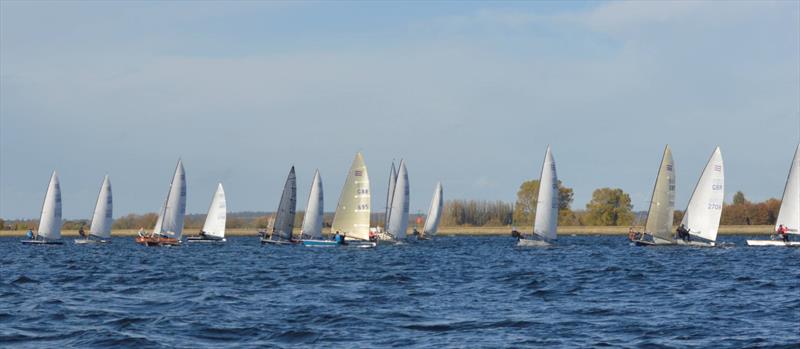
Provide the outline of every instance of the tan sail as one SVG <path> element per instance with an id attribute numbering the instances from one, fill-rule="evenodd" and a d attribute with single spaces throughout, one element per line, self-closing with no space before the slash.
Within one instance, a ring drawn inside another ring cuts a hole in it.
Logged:
<path id="1" fill-rule="evenodd" d="M 665 240 L 672 240 L 673 237 L 672 230 L 675 196 L 675 180 L 674 163 L 670 148 L 667 144 L 665 148 L 653 192 L 644 231 L 651 234 L 655 237 Z"/>
<path id="2" fill-rule="evenodd" d="M 370 187 L 368 174 L 362 154 L 358 152 L 353 161 L 339 199 L 336 210 L 331 229 L 331 233 L 339 232 L 347 235 L 347 238 L 352 239 L 369 240 L 370 212 Z"/>

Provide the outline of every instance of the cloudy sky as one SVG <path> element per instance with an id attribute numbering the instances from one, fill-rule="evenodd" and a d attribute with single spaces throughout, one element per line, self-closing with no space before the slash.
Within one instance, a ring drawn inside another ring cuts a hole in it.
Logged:
<path id="1" fill-rule="evenodd" d="M 204 213 L 218 181 L 224 182 L 231 210 L 275 210 L 289 166 L 297 165 L 299 205 L 303 210 L 314 170 L 320 168 L 326 192 L 326 211 L 333 211 L 351 159 L 358 150 L 364 153 L 372 182 L 374 208 L 382 207 L 389 166 L 393 159 L 406 158 L 412 191 L 412 212 L 427 209 L 436 181 L 442 180 L 446 197 L 513 201 L 520 182 L 538 177 L 546 144 L 552 145 L 560 179 L 575 190 L 575 207 L 583 208 L 595 187 L 620 187 L 631 194 L 636 209 L 646 209 L 664 144 L 672 145 L 678 177 L 678 206 L 681 210 L 714 146 L 720 145 L 726 165 L 726 198 L 741 189 L 754 201 L 781 195 L 792 154 L 800 139 L 800 3 L 795 1 L 763 2 L 468 2 L 137 2 L 0 2 L 0 218 L 38 218 L 50 171 L 57 170 L 61 176 L 65 218 L 88 218 L 104 174 L 112 176 L 116 216 L 159 210 L 178 157 L 184 160 L 188 183 L 189 213 Z"/>

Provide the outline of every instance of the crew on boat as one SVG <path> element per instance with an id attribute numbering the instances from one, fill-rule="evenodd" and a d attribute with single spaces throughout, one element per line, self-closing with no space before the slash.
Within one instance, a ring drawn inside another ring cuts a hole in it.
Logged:
<path id="1" fill-rule="evenodd" d="M 522 234 L 517 230 L 516 231 L 516 227 L 512 227 L 511 236 L 519 240 L 520 239 L 522 238 Z"/>
<path id="2" fill-rule="evenodd" d="M 30 227 L 26 233 L 26 237 L 30 240 L 34 240 L 35 238 L 35 236 L 31 228 L 30 230 Z"/>
<path id="3" fill-rule="evenodd" d="M 334 241 L 338 244 L 341 244 L 342 242 L 342 238 L 339 231 L 337 230 L 335 233 L 334 237 Z"/>
<path id="4" fill-rule="evenodd" d="M 785 226 L 782 224 L 780 224 L 776 231 L 777 234 L 781 237 L 783 242 L 789 242 L 789 237 L 788 233 L 789 229 Z"/>
<path id="5" fill-rule="evenodd" d="M 634 230 L 633 227 L 630 227 L 629 229 L 628 236 L 631 241 L 641 240 L 642 236 L 642 233 Z"/>
<path id="6" fill-rule="evenodd" d="M 368 234 L 369 238 L 369 241 L 374 242 L 375 242 L 379 239 L 373 230 L 370 230 Z"/>
<path id="7" fill-rule="evenodd" d="M 416 237 L 419 237 L 420 233 L 419 232 L 416 228 L 416 226 L 413 230 L 412 235 Z"/>
<path id="8" fill-rule="evenodd" d="M 82 225 L 79 230 L 78 232 L 80 236 L 80 237 L 85 238 L 86 238 L 86 234 L 84 230 L 83 225 Z"/>
<path id="9" fill-rule="evenodd" d="M 677 236 L 678 238 L 688 242 L 692 240 L 690 236 L 689 231 L 685 226 L 686 225 L 682 224 L 676 229 Z"/>

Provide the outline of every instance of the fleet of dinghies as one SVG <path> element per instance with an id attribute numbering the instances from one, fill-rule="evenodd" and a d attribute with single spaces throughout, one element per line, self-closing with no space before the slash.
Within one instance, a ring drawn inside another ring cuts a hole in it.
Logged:
<path id="1" fill-rule="evenodd" d="M 337 204 L 329 236 L 325 238 L 322 233 L 324 206 L 322 180 L 318 169 L 313 178 L 299 236 L 293 236 L 296 212 L 297 180 L 294 165 L 289 171 L 277 209 L 266 230 L 259 233 L 262 245 L 276 246 L 301 244 L 308 247 L 375 247 L 378 242 L 398 243 L 406 239 L 409 221 L 410 187 L 406 162 L 402 160 L 397 168 L 393 162 L 390 169 L 383 227 L 370 227 L 371 211 L 370 181 L 363 155 L 358 152 L 349 170 Z M 659 246 L 663 245 L 709 247 L 715 246 L 724 198 L 724 164 L 719 146 L 714 149 L 695 186 L 677 230 L 672 232 L 676 190 L 675 164 L 671 149 L 666 145 L 657 173 L 643 232 L 628 231 L 633 244 L 643 246 Z M 526 235 L 513 230 L 520 247 L 550 247 L 557 239 L 559 193 L 556 164 L 549 145 L 541 167 L 533 229 Z M 186 176 L 183 164 L 179 159 L 153 231 L 148 233 L 140 230 L 135 242 L 147 246 L 180 246 L 186 211 Z M 772 234 L 770 240 L 746 240 L 749 246 L 800 246 L 800 241 L 791 241 L 790 235 L 800 235 L 800 145 L 798 145 L 790 167 L 775 228 L 778 234 Z M 50 178 L 41 211 L 40 223 L 36 232 L 29 231 L 22 244 L 61 244 L 62 201 L 59 177 L 54 170 Z M 88 235 L 74 240 L 77 245 L 110 242 L 113 219 L 113 202 L 110 178 L 107 174 L 103 180 L 93 213 Z M 225 242 L 227 203 L 222 183 L 218 183 L 201 230 L 198 235 L 186 237 L 188 242 Z M 420 240 L 429 239 L 436 235 L 443 211 L 443 187 L 437 182 L 421 234 L 414 229 L 414 237 Z"/>

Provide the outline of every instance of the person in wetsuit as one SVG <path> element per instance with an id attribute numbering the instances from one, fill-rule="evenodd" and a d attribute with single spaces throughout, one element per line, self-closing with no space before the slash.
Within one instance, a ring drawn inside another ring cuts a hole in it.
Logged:
<path id="1" fill-rule="evenodd" d="M 86 238 L 86 234 L 84 230 L 83 226 L 80 226 L 78 234 L 79 232 L 80 237 L 85 238 Z"/>
<path id="2" fill-rule="evenodd" d="M 676 230 L 678 237 L 679 238 L 685 241 L 689 241 L 691 240 L 690 236 L 689 231 L 685 226 L 686 225 L 682 224 Z"/>

